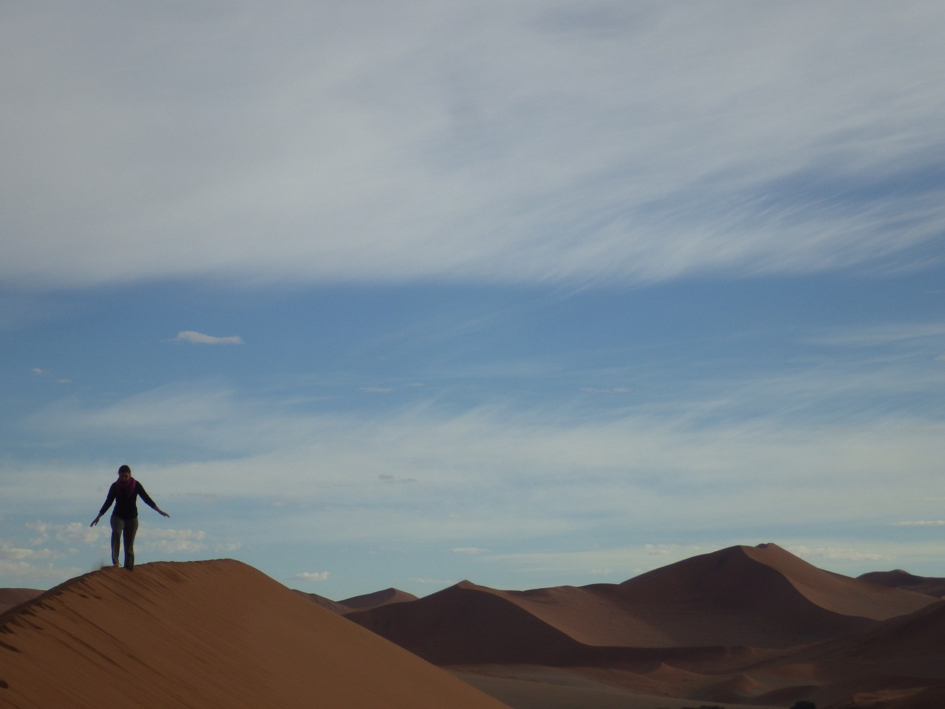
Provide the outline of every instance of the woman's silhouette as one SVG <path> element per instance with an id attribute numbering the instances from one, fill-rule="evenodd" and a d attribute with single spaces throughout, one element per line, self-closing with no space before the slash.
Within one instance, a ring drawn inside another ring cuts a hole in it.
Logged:
<path id="1" fill-rule="evenodd" d="M 131 476 L 131 468 L 127 465 L 122 465 L 118 472 L 118 480 L 110 486 L 107 498 L 100 511 L 90 526 L 95 526 L 114 501 L 115 508 L 111 517 L 112 538 L 111 545 L 113 566 L 118 566 L 122 540 L 124 540 L 124 568 L 130 571 L 134 568 L 134 540 L 138 527 L 138 515 L 136 500 L 139 495 L 147 504 L 164 517 L 170 517 L 167 513 L 160 509 L 147 493 L 142 485 Z"/>

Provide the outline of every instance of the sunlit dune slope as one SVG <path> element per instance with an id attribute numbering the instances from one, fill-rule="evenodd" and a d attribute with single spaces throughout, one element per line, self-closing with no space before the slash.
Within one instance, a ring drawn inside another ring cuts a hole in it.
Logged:
<path id="1" fill-rule="evenodd" d="M 253 708 L 306 707 L 436 709 L 500 709 L 503 705 L 409 653 L 317 605 L 243 563 L 224 561 L 144 564 L 132 573 L 111 567 L 77 578 L 0 617 L 0 706 L 22 708 L 132 706 L 136 707 Z"/>
<path id="2" fill-rule="evenodd" d="M 381 607 L 347 617 L 438 664 L 521 663 L 561 665 L 579 663 L 599 664 L 620 660 L 619 648 L 748 647 L 774 649 L 816 642 L 867 629 L 882 620 L 909 613 L 935 602 L 932 597 L 883 587 L 820 570 L 771 543 L 760 547 L 734 547 L 678 562 L 619 584 L 599 584 L 583 587 L 561 587 L 524 591 L 499 591 L 465 582 L 417 601 Z"/>

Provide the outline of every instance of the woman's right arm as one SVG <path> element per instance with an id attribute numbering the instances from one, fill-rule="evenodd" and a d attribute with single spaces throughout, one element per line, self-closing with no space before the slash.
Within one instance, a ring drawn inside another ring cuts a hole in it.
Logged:
<path id="1" fill-rule="evenodd" d="M 109 490 L 106 500 L 99 513 L 91 523 L 90 527 L 95 526 L 111 505 L 116 496 L 117 492 L 115 484 L 112 485 Z"/>

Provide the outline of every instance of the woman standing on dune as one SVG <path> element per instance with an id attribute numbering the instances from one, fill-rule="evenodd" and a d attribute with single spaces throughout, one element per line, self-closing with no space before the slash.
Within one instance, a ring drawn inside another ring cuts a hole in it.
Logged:
<path id="1" fill-rule="evenodd" d="M 139 496 L 151 507 L 164 517 L 170 517 L 167 513 L 160 509 L 147 493 L 142 485 L 131 476 L 131 468 L 127 465 L 122 465 L 118 472 L 118 480 L 110 486 L 107 498 L 100 511 L 90 526 L 95 526 L 114 501 L 115 508 L 111 517 L 112 538 L 111 545 L 113 566 L 118 566 L 122 538 L 124 542 L 125 559 L 124 568 L 130 571 L 134 566 L 134 540 L 138 527 L 138 513 L 135 499 Z"/>

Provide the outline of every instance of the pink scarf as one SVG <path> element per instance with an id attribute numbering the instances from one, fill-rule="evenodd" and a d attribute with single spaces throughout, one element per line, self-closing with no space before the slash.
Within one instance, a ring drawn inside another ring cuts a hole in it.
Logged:
<path id="1" fill-rule="evenodd" d="M 123 498 L 134 497 L 136 486 L 136 482 L 134 478 L 129 476 L 129 478 L 125 481 L 119 478 L 117 485 L 118 494 Z"/>

